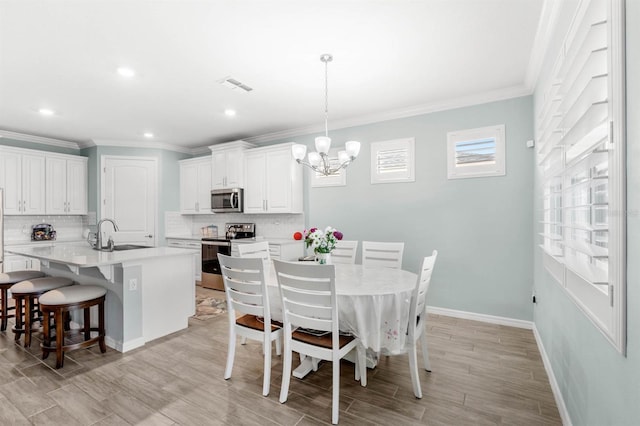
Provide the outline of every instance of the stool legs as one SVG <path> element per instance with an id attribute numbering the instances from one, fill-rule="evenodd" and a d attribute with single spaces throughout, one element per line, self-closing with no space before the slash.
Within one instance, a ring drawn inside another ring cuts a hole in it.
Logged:
<path id="1" fill-rule="evenodd" d="M 8 301 L 7 297 L 8 293 L 8 289 L 3 286 L 0 290 L 1 303 L 0 307 L 1 311 L 0 313 L 1 317 L 0 327 L 0 331 L 5 331 L 7 327 L 8 319 Z"/>
<path id="2" fill-rule="evenodd" d="M 99 346 L 102 354 L 106 352 L 105 335 L 105 330 L 104 323 L 105 325 L 104 310 L 104 300 L 98 305 L 99 317 L 98 331 L 99 333 Z"/>
<path id="3" fill-rule="evenodd" d="M 62 310 L 56 310 L 55 313 L 56 340 L 56 369 L 63 367 L 64 361 L 64 355 L 63 351 L 64 341 L 64 316 Z"/>
<path id="4" fill-rule="evenodd" d="M 19 341 L 21 335 L 24 330 L 22 320 L 22 314 L 23 310 L 22 303 L 22 298 L 15 298 L 15 311 L 16 313 L 15 318 L 15 322 L 14 331 L 15 335 L 14 339 L 16 342 Z"/>
<path id="5" fill-rule="evenodd" d="M 24 347 L 30 347 L 31 343 L 31 334 L 33 318 L 33 298 L 29 296 L 25 298 L 24 323 L 24 335 L 25 333 L 24 342 Z"/>

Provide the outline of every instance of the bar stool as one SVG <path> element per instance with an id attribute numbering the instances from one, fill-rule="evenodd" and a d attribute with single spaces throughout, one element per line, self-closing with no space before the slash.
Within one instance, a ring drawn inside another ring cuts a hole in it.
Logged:
<path id="1" fill-rule="evenodd" d="M 43 277 L 22 281 L 12 286 L 10 290 L 15 301 L 15 307 L 16 311 L 14 331 L 15 335 L 15 341 L 19 340 L 22 333 L 25 333 L 24 346 L 29 347 L 31 343 L 32 325 L 34 318 L 34 301 L 46 292 L 58 288 L 73 285 L 72 279 L 61 277 Z M 23 315 L 22 307 L 24 301 L 24 324 L 22 319 Z"/>
<path id="2" fill-rule="evenodd" d="M 0 273 L 0 331 L 5 331 L 8 323 L 8 319 L 14 317 L 15 315 L 9 315 L 9 310 L 15 310 L 15 307 L 8 307 L 8 290 L 15 284 L 21 281 L 43 277 L 46 275 L 40 271 L 24 270 L 19 271 L 15 271 L 3 273 Z"/>
<path id="3" fill-rule="evenodd" d="M 77 285 L 68 287 L 63 287 L 44 293 L 39 299 L 40 306 L 43 316 L 43 341 L 41 345 L 43 352 L 42 358 L 46 359 L 50 352 L 56 351 L 56 369 L 63 367 L 64 361 L 64 352 L 86 347 L 98 343 L 102 353 L 106 352 L 104 320 L 104 306 L 106 291 L 104 287 L 89 285 Z M 65 345 L 65 331 L 63 325 L 65 315 L 72 310 L 83 309 L 84 313 L 83 327 L 79 330 L 80 334 L 84 334 L 84 341 Z M 90 315 L 91 307 L 98 305 L 98 327 L 90 327 L 91 320 Z M 55 345 L 52 345 L 50 321 L 53 314 L 55 324 Z M 95 337 L 91 337 L 92 330 L 98 333 Z"/>

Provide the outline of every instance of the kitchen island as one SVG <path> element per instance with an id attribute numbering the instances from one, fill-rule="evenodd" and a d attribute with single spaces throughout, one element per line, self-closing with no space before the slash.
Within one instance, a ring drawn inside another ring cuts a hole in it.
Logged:
<path id="1" fill-rule="evenodd" d="M 155 247 L 121 251 L 104 252 L 91 249 L 88 245 L 79 243 L 71 245 L 6 247 L 7 252 L 40 260 L 42 271 L 48 275 L 68 277 L 78 284 L 100 285 L 108 290 L 105 305 L 106 344 L 123 353 L 143 345 L 147 342 L 188 327 L 188 318 L 195 313 L 194 257 L 198 254 L 195 250 L 165 247 Z"/>

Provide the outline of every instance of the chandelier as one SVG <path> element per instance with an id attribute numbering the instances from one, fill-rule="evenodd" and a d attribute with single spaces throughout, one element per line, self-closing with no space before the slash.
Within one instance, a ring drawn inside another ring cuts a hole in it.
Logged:
<path id="1" fill-rule="evenodd" d="M 328 135 L 328 63 L 333 60 L 332 54 L 324 54 L 319 58 L 325 65 L 325 136 L 320 136 L 315 138 L 315 147 L 317 152 L 310 152 L 308 155 L 308 161 L 304 161 L 307 149 L 306 145 L 300 144 L 296 144 L 292 146 L 292 152 L 293 156 L 298 163 L 304 165 L 325 176 L 334 175 L 347 166 L 356 159 L 360 149 L 360 142 L 354 141 L 349 141 L 345 143 L 345 150 L 338 151 L 338 165 L 332 166 L 328 155 L 331 145 L 331 139 Z"/>

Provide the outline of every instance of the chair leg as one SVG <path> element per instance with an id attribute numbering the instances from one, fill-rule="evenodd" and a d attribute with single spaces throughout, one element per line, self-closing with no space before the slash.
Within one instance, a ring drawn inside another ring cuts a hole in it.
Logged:
<path id="1" fill-rule="evenodd" d="M 84 321 L 83 327 L 84 337 L 85 341 L 90 339 L 91 338 L 90 333 L 90 326 L 91 328 L 90 321 L 90 307 L 88 307 L 83 309 L 84 315 Z"/>
<path id="2" fill-rule="evenodd" d="M 266 332 L 264 335 L 263 346 L 265 349 L 264 353 L 263 388 L 263 396 L 268 396 L 270 388 L 271 362 L 271 341 L 270 336 Z"/>
<path id="3" fill-rule="evenodd" d="M 417 363 L 417 359 L 416 346 L 415 341 L 414 343 L 408 352 L 410 373 L 413 387 L 414 394 L 416 398 L 422 398 L 422 394 L 420 385 L 419 378 Z"/>
<path id="4" fill-rule="evenodd" d="M 424 368 L 427 372 L 431 372 L 431 370 L 429 358 L 427 341 L 426 332 L 424 329 L 420 338 L 422 349 Z"/>
<path id="5" fill-rule="evenodd" d="M 0 315 L 2 316 L 0 326 L 0 331 L 5 331 L 7 327 L 8 319 L 8 303 L 7 296 L 8 292 L 6 288 L 3 287 L 0 291 L 0 295 L 1 299 L 0 304 L 1 304 L 0 308 L 1 310 Z"/>
<path id="6" fill-rule="evenodd" d="M 63 350 L 64 342 L 64 315 L 61 309 L 57 309 L 55 312 L 56 341 L 56 369 L 63 367 L 64 361 L 64 354 Z"/>
<path id="7" fill-rule="evenodd" d="M 333 369 L 332 374 L 332 424 L 338 424 L 339 414 L 339 393 L 340 363 L 340 359 L 335 355 L 336 351 L 334 353 L 332 365 Z"/>
<path id="8" fill-rule="evenodd" d="M 34 299 L 30 296 L 25 297 L 25 307 L 24 338 L 24 347 L 30 347 L 31 343 L 31 334 L 33 314 L 33 305 Z"/>
<path id="9" fill-rule="evenodd" d="M 98 321 L 99 345 L 101 353 L 106 353 L 105 334 L 105 327 L 104 322 L 105 324 L 104 305 L 104 300 L 98 304 L 98 312 L 99 316 Z"/>
<path id="10" fill-rule="evenodd" d="M 224 376 L 225 380 L 229 379 L 231 376 L 234 362 L 236 342 L 237 337 L 235 330 L 235 324 L 231 324 L 229 331 L 229 338 L 227 360 L 226 367 Z"/>
<path id="11" fill-rule="evenodd" d="M 15 323 L 14 330 L 15 334 L 14 339 L 17 343 L 18 342 L 23 331 L 23 325 L 22 316 L 23 314 L 22 297 L 17 297 L 19 298 L 15 298 Z"/>
<path id="12" fill-rule="evenodd" d="M 279 400 L 281 404 L 287 401 L 290 382 L 291 373 L 292 365 L 292 352 L 288 343 L 288 339 L 286 336 L 285 338 L 283 354 L 283 373 L 282 377 L 280 397 Z"/>
<path id="13" fill-rule="evenodd" d="M 42 351 L 43 349 L 42 358 L 43 360 L 48 358 L 50 351 L 49 349 L 51 345 L 50 317 L 50 313 L 51 312 L 47 311 L 43 313 L 43 346 Z"/>

